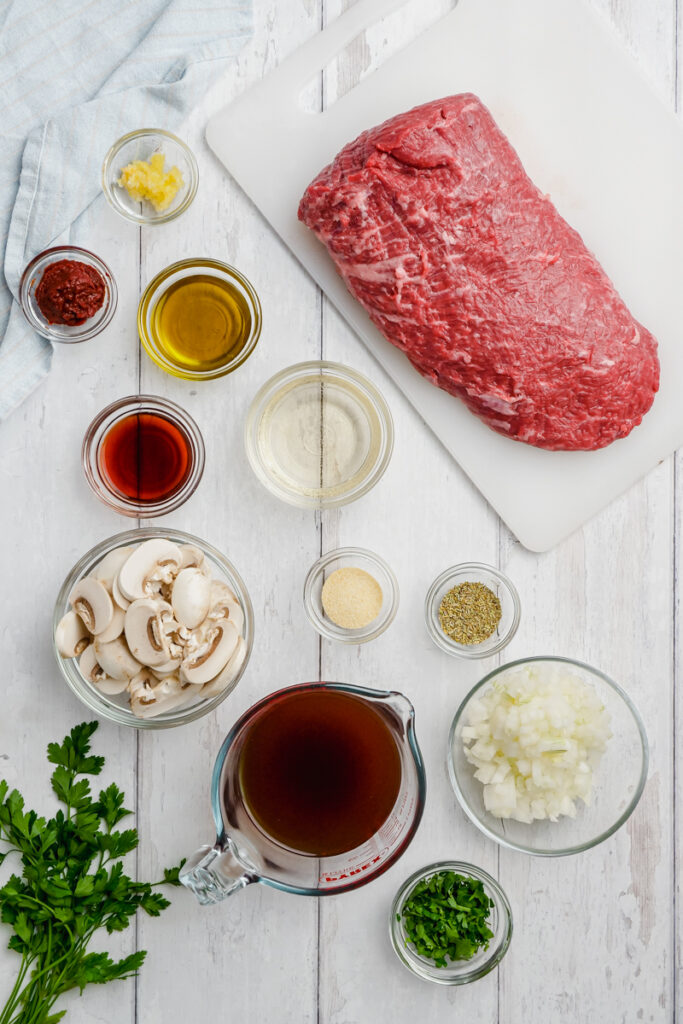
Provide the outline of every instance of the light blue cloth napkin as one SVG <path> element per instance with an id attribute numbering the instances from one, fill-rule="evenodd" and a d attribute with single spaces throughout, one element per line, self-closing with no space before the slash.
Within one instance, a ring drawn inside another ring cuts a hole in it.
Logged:
<path id="1" fill-rule="evenodd" d="M 99 194 L 102 159 L 113 142 L 124 133 L 138 127 L 161 127 L 174 131 L 251 33 L 251 0 L 4 0 L 0 0 L 0 253 L 4 252 L 4 276 L 0 283 L 0 420 L 22 401 L 46 375 L 51 365 L 52 345 L 31 331 L 16 301 L 21 274 L 27 262 L 67 228 Z"/>

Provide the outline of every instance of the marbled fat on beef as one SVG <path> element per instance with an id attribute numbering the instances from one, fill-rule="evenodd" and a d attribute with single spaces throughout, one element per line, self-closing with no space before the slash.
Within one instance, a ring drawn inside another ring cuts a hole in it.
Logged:
<path id="1" fill-rule="evenodd" d="M 546 449 L 598 449 L 630 433 L 652 405 L 659 378 L 656 340 L 630 313 L 593 254 L 526 174 L 518 157 L 484 105 L 473 94 L 462 94 L 420 106 L 368 131 L 344 148 L 308 187 L 300 203 L 299 217 L 326 245 L 350 292 L 361 302 L 378 328 L 431 382 L 463 400 L 473 412 L 495 430 L 511 438 Z"/>

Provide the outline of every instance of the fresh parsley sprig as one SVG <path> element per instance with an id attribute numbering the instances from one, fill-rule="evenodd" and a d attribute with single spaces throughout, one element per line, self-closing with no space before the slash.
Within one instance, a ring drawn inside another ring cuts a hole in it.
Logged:
<path id="1" fill-rule="evenodd" d="M 438 872 L 418 882 L 412 890 L 397 917 L 400 922 L 402 916 L 407 938 L 413 945 L 418 954 L 433 961 L 436 967 L 446 967 L 449 961 L 470 960 L 480 947 L 486 949 L 493 934 L 488 924 L 493 902 L 487 895 L 480 880 L 448 870 Z"/>
<path id="2" fill-rule="evenodd" d="M 131 812 L 123 806 L 125 795 L 112 783 L 94 799 L 87 776 L 100 775 L 106 759 L 90 753 L 90 739 L 99 724 L 93 721 L 75 726 L 61 744 L 49 743 L 47 760 L 56 766 L 51 777 L 52 787 L 63 807 L 49 820 L 25 809 L 22 795 L 0 779 L 0 864 L 13 854 L 18 855 L 22 873 L 12 875 L 0 889 L 0 920 L 14 929 L 7 945 L 22 957 L 15 984 L 0 1015 L 0 1024 L 56 1024 L 67 1012 L 51 1010 L 64 992 L 135 975 L 146 957 L 144 950 L 115 961 L 106 953 L 86 952 L 92 936 L 102 928 L 110 934 L 127 928 L 138 909 L 157 917 L 170 902 L 153 888 L 160 884 L 178 885 L 180 867 L 165 870 L 162 883 L 137 883 L 124 873 L 121 859 L 138 846 L 137 830 L 116 828 Z"/>

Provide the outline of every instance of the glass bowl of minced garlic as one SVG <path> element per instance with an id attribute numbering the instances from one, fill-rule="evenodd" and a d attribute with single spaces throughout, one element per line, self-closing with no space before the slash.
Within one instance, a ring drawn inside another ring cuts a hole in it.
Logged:
<path id="1" fill-rule="evenodd" d="M 183 141 L 171 133 L 161 129 L 140 129 L 127 133 L 115 142 L 105 157 L 102 172 L 102 186 L 108 202 L 123 217 L 135 223 L 147 225 L 164 223 L 181 215 L 191 204 L 196 194 L 198 185 L 198 167 L 193 153 Z"/>
<path id="2" fill-rule="evenodd" d="M 491 657 L 503 649 L 515 634 L 519 625 L 521 610 L 519 595 L 511 580 L 499 570 L 483 563 L 472 562 L 456 565 L 446 570 L 435 579 L 428 592 L 425 603 L 425 617 L 428 632 L 435 644 L 452 656 L 470 659 Z"/>
<path id="3" fill-rule="evenodd" d="M 312 625 L 323 637 L 344 643 L 359 644 L 374 639 L 384 632 L 395 618 L 399 602 L 398 582 L 392 570 L 381 557 L 363 548 L 347 547 L 332 550 L 316 561 L 309 571 L 304 584 L 304 608 Z"/>

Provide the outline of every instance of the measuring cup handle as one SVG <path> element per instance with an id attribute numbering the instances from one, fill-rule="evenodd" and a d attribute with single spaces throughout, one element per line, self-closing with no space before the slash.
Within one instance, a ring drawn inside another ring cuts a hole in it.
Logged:
<path id="1" fill-rule="evenodd" d="M 215 904 L 257 879 L 256 875 L 247 871 L 235 854 L 231 843 L 228 839 L 223 846 L 220 842 L 212 847 L 208 846 L 202 847 L 189 859 L 180 872 L 180 882 L 193 892 L 200 904 L 204 905 Z"/>

